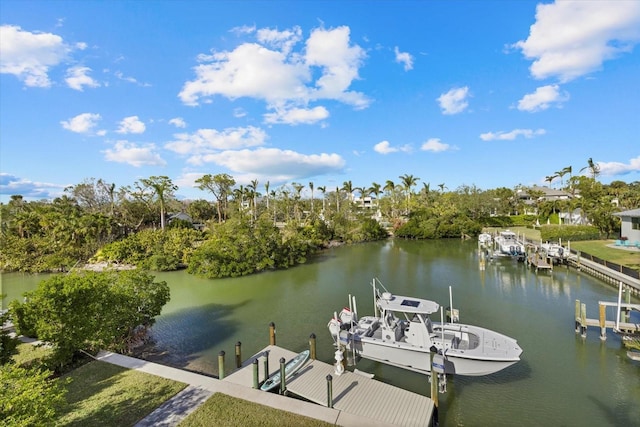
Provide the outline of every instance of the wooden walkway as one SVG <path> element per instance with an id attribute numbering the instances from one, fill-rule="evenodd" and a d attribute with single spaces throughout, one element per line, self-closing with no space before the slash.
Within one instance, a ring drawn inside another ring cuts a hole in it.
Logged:
<path id="1" fill-rule="evenodd" d="M 310 360 L 292 377 L 286 381 L 287 392 L 324 406 L 327 406 L 327 376 L 331 375 L 333 379 L 333 408 L 362 418 L 362 425 L 426 426 L 430 426 L 434 410 L 434 403 L 429 397 L 407 391 L 347 370 L 340 376 L 335 375 L 333 365 L 316 360 Z M 240 369 L 228 376 L 223 380 L 250 387 L 253 387 L 253 361 L 258 359 L 259 377 L 260 382 L 264 381 L 264 353 L 268 354 L 269 370 L 271 374 L 279 370 L 279 358 L 284 357 L 287 361 L 295 357 L 296 353 L 277 346 L 269 346 L 264 349 L 243 363 Z M 425 375 L 425 389 L 429 388 Z"/>
<path id="2" fill-rule="evenodd" d="M 553 267 L 552 263 L 550 263 L 542 256 L 538 253 L 531 253 L 527 258 L 527 264 L 532 267 L 536 269 L 536 273 L 539 270 L 547 270 L 552 271 Z"/>

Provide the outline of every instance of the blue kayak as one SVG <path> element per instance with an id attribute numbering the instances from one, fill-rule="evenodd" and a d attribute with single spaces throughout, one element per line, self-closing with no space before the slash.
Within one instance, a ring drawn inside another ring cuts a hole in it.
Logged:
<path id="1" fill-rule="evenodd" d="M 310 354 L 310 350 L 305 350 L 300 353 L 285 364 L 285 378 L 288 378 L 300 369 L 305 363 L 308 359 Z M 261 390 L 265 391 L 269 391 L 280 385 L 281 381 L 281 373 L 279 369 L 277 372 L 272 375 L 265 381 L 261 387 Z"/>

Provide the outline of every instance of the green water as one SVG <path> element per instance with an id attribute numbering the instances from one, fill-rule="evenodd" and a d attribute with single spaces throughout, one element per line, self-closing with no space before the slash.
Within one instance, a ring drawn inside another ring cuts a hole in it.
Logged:
<path id="1" fill-rule="evenodd" d="M 599 331 L 591 328 L 586 339 L 576 336 L 574 329 L 574 307 L 576 298 L 586 303 L 588 317 L 598 317 L 598 300 L 616 301 L 617 290 L 594 278 L 564 267 L 556 268 L 552 274 L 531 272 L 524 265 L 507 260 L 489 263 L 481 271 L 475 243 L 456 240 L 422 242 L 395 240 L 386 242 L 332 248 L 308 264 L 288 270 L 235 279 L 215 280 L 200 279 L 182 272 L 156 274 L 171 285 L 171 299 L 153 329 L 154 346 L 145 352 L 148 359 L 179 367 L 217 375 L 217 356 L 220 351 L 226 351 L 228 365 L 233 364 L 235 343 L 241 340 L 244 359 L 268 345 L 269 322 L 276 323 L 277 344 L 298 352 L 307 347 L 310 333 L 317 334 L 318 358 L 331 363 L 334 349 L 326 325 L 333 312 L 346 305 L 348 294 L 356 295 L 359 315 L 372 314 L 371 279 L 376 276 L 391 292 L 436 300 L 446 306 L 449 302 L 449 286 L 453 287 L 453 305 L 460 310 L 461 321 L 486 327 L 516 338 L 524 350 L 521 362 L 489 377 L 450 377 L 447 394 L 440 395 L 440 420 L 442 426 L 549 426 L 623 426 L 640 425 L 640 363 L 629 360 L 618 336 L 610 333 L 604 343 L 599 338 Z M 357 368 L 374 374 L 378 379 L 424 395 L 429 395 L 429 385 L 424 376 L 368 361 L 361 361 Z M 9 274 L 3 276 L 2 292 L 9 294 L 7 300 L 18 298 L 45 276 L 35 277 Z M 613 308 L 607 315 L 613 319 Z"/>

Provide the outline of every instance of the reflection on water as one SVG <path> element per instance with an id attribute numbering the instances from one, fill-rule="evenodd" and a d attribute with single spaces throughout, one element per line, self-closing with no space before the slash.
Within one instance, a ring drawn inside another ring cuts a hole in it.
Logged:
<path id="1" fill-rule="evenodd" d="M 347 295 L 355 295 L 360 315 L 370 314 L 374 308 L 370 282 L 376 276 L 391 292 L 436 300 L 444 306 L 449 305 L 449 285 L 453 290 L 453 305 L 460 310 L 461 321 L 487 327 L 516 338 L 524 351 L 521 362 L 487 377 L 456 377 L 449 380 L 446 394 L 440 396 L 442 426 L 524 425 L 605 426 L 640 425 L 640 363 L 627 359 L 619 337 L 611 333 L 603 343 L 596 329 L 590 330 L 586 339 L 576 336 L 574 329 L 574 308 L 576 298 L 586 303 L 588 317 L 598 317 L 598 300 L 616 301 L 618 291 L 600 281 L 563 266 L 555 267 L 553 273 L 529 271 L 524 264 L 505 259 L 486 262 L 482 271 L 476 243 L 456 241 L 391 241 L 341 247 L 329 250 L 308 264 L 288 270 L 235 279 L 213 280 L 199 279 L 183 272 L 161 273 L 156 276 L 171 286 L 171 300 L 153 328 L 153 345 L 145 347 L 146 356 L 161 363 L 217 375 L 217 353 L 226 351 L 228 366 L 232 361 L 236 342 L 242 341 L 243 358 L 247 358 L 268 344 L 268 325 L 272 320 L 276 324 L 278 344 L 295 351 L 305 349 L 311 332 L 316 334 L 320 359 L 331 363 L 333 347 L 326 325 L 333 312 L 348 304 Z M 363 359 L 357 366 L 384 381 L 427 396 L 430 388 L 424 376 Z M 3 291 L 18 299 L 21 292 L 35 286 L 35 280 L 6 274 Z"/>

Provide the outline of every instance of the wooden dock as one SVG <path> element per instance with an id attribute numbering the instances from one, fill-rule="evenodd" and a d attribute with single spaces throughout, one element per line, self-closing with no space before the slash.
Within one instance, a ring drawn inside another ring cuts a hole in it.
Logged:
<path id="1" fill-rule="evenodd" d="M 553 270 L 553 266 L 552 262 L 550 262 L 538 252 L 530 253 L 527 257 L 527 263 L 530 267 L 535 268 L 536 272 L 540 270 L 546 270 L 551 271 Z"/>
<path id="2" fill-rule="evenodd" d="M 429 397 L 407 391 L 357 373 L 346 371 L 339 376 L 335 374 L 333 365 L 316 360 L 309 360 L 295 375 L 286 381 L 287 392 L 307 400 L 324 406 L 328 404 L 328 389 L 327 376 L 332 375 L 332 386 L 333 408 L 355 416 L 362 420 L 362 425 L 430 426 L 434 411 L 434 403 Z M 269 375 L 274 373 L 280 369 L 280 357 L 287 361 L 295 357 L 297 353 L 274 345 L 270 345 L 244 362 L 238 370 L 223 379 L 223 380 L 253 388 L 254 380 L 254 360 L 258 360 L 258 378 L 261 383 L 266 378 L 264 366 L 267 353 Z M 425 391 L 429 387 L 425 376 Z"/>

